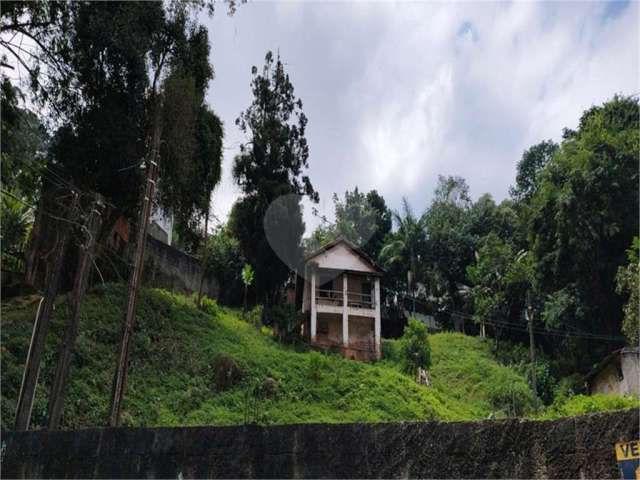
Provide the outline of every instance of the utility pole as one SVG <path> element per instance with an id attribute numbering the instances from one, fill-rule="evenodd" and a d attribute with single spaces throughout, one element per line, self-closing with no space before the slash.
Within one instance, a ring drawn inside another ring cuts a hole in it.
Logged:
<path id="1" fill-rule="evenodd" d="M 119 426 L 122 403 L 126 386 L 130 343 L 135 323 L 135 311 L 137 300 L 138 290 L 144 264 L 144 253 L 147 237 L 148 226 L 155 192 L 155 185 L 158 174 L 158 161 L 162 130 L 161 119 L 161 102 L 160 95 L 154 94 L 155 99 L 152 144 L 151 152 L 147 166 L 147 171 L 144 189 L 144 195 L 138 223 L 137 240 L 134 264 L 129 283 L 129 296 L 125 314 L 122 338 L 113 382 L 112 397 L 109 419 L 109 425 L 113 427 Z"/>
<path id="2" fill-rule="evenodd" d="M 81 306 L 87 287 L 93 260 L 97 237 L 101 223 L 101 208 L 103 204 L 100 196 L 97 194 L 91 205 L 91 209 L 81 230 L 87 237 L 79 249 L 80 254 L 72 294 L 72 310 L 71 317 L 66 327 L 63 339 L 60 347 L 57 365 L 49 399 L 47 418 L 47 429 L 55 429 L 59 427 L 64 407 L 64 400 L 71 362 L 79 327 Z"/>
<path id="3" fill-rule="evenodd" d="M 208 231 L 209 209 L 208 205 L 207 212 L 205 217 L 204 238 L 204 244 L 202 250 L 202 269 L 200 278 L 198 294 L 197 299 L 197 305 L 199 309 L 201 306 L 201 302 L 203 291 L 203 286 L 206 270 L 206 259 L 207 245 Z"/>
<path id="4" fill-rule="evenodd" d="M 29 427 L 31 415 L 46 338 L 50 325 L 50 319 L 57 293 L 69 235 L 70 225 L 75 219 L 77 213 L 78 197 L 77 192 L 72 192 L 73 199 L 66 219 L 60 219 L 57 231 L 58 235 L 53 262 L 43 299 L 35 319 L 20 390 L 16 410 L 15 431 L 26 431 Z"/>
<path id="5" fill-rule="evenodd" d="M 537 383 L 535 367 L 535 347 L 534 343 L 533 322 L 534 315 L 530 297 L 530 293 L 528 290 L 527 295 L 527 306 L 525 315 L 528 323 L 530 350 L 531 376 L 532 382 L 532 387 L 535 395 L 537 395 Z"/>

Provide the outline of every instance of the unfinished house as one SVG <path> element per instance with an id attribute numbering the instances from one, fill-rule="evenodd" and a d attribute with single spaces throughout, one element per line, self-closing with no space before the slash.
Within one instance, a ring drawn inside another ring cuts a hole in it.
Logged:
<path id="1" fill-rule="evenodd" d="M 324 246 L 306 257 L 302 303 L 302 312 L 306 314 L 305 320 L 302 326 L 302 334 L 313 345 L 322 349 L 339 352 L 347 358 L 370 361 L 380 358 L 381 324 L 380 291 L 380 280 L 384 270 L 361 250 L 344 239 L 339 239 Z"/>

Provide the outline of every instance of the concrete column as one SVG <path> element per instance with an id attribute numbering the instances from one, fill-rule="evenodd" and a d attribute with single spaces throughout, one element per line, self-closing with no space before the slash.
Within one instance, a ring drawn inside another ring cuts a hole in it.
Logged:
<path id="1" fill-rule="evenodd" d="M 381 316 L 380 293 L 380 278 L 376 276 L 374 289 L 375 295 L 374 299 L 375 305 L 375 314 L 374 337 L 376 357 L 380 358 L 381 351 L 380 347 L 381 337 Z"/>
<path id="2" fill-rule="evenodd" d="M 348 329 L 348 277 L 346 271 L 343 274 L 343 297 L 342 320 L 342 329 L 343 345 L 347 348 L 349 343 L 348 336 L 349 338 Z"/>
<path id="3" fill-rule="evenodd" d="M 311 296 L 310 294 L 311 301 L 311 305 L 310 312 L 311 310 L 310 321 L 310 328 L 311 342 L 315 342 L 316 338 L 317 313 L 316 296 L 316 279 L 317 271 L 313 268 L 311 275 Z"/>
<path id="4" fill-rule="evenodd" d="M 308 288 L 309 283 L 308 278 L 308 273 L 307 266 L 305 263 L 304 269 L 304 273 L 303 277 L 304 279 L 303 288 L 302 309 L 301 308 L 302 313 L 305 313 L 306 311 L 307 300 L 309 292 L 308 291 L 309 286 Z"/>

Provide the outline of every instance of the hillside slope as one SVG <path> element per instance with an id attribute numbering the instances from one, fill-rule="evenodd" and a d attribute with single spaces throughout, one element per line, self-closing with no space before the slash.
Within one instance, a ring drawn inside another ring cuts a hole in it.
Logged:
<path id="1" fill-rule="evenodd" d="M 488 345 L 475 338 L 449 333 L 432 336 L 432 388 L 419 386 L 390 359 L 374 364 L 366 364 L 314 352 L 297 352 L 292 347 L 279 345 L 264 328 L 263 332 L 240 319 L 237 312 L 218 308 L 212 302 L 205 312 L 197 310 L 189 298 L 156 289 L 141 291 L 123 419 L 124 425 L 149 426 L 172 425 L 237 424 L 252 420 L 267 423 L 342 422 L 442 419 L 449 420 L 486 418 L 492 411 L 503 409 L 507 414 L 514 399 L 527 406 L 532 394 L 522 377 L 492 359 Z M 65 428 L 105 425 L 126 290 L 121 284 L 93 289 L 85 303 L 64 418 Z M 2 307 L 2 427 L 10 429 L 37 302 L 36 297 L 8 303 Z M 46 413 L 46 399 L 63 322 L 69 312 L 65 301 L 57 305 L 35 402 L 32 425 L 43 425 Z M 223 390 L 226 379 L 217 377 L 218 367 L 232 359 L 243 373 L 238 382 Z M 274 392 L 257 400 L 249 393 L 251 386 L 263 385 L 266 377 Z"/>

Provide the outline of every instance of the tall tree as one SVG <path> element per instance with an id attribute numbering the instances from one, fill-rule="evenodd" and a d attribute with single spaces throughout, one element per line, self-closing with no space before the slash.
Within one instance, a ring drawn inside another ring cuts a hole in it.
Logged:
<path id="1" fill-rule="evenodd" d="M 397 229 L 390 237 L 380 253 L 380 258 L 386 266 L 399 268 L 400 280 L 403 276 L 406 281 L 407 292 L 414 294 L 417 282 L 422 280 L 420 267 L 421 255 L 424 251 L 425 241 L 425 236 L 423 219 L 415 215 L 407 199 L 402 198 L 402 211 L 393 211 L 392 215 Z"/>
<path id="2" fill-rule="evenodd" d="M 531 147 L 524 152 L 521 159 L 518 163 L 517 167 L 516 184 L 510 188 L 510 193 L 516 200 L 527 202 L 537 191 L 539 181 L 538 174 L 553 157 L 560 146 L 551 140 L 545 140 Z"/>
<path id="3" fill-rule="evenodd" d="M 475 238 L 469 230 L 469 214 L 472 204 L 469 194 L 469 188 L 465 180 L 459 177 L 447 177 L 439 176 L 438 183 L 434 193 L 434 199 L 422 219 L 427 234 L 425 249 L 425 266 L 430 296 L 437 298 L 438 307 L 456 310 L 461 309 L 464 301 L 461 295 L 464 286 L 468 285 L 466 274 L 466 266 L 472 262 L 475 248 Z"/>
<path id="4" fill-rule="evenodd" d="M 624 306 L 624 317 L 622 329 L 629 345 L 636 346 L 640 341 L 640 237 L 634 237 L 633 243 L 627 251 L 628 265 L 619 267 L 616 277 L 616 292 L 621 295 L 626 296 L 627 300 Z"/>
<path id="5" fill-rule="evenodd" d="M 626 250 L 639 229 L 638 157 L 640 153 L 639 105 L 637 99 L 616 96 L 605 104 L 591 108 L 582 115 L 578 129 L 566 138 L 553 158 L 540 173 L 539 185 L 531 201 L 530 235 L 536 259 L 536 272 L 543 291 L 548 297 L 544 307 L 543 316 L 547 324 L 567 328 L 578 328 L 589 332 L 610 335 L 619 335 L 622 321 L 622 299 L 613 294 L 618 267 L 626 263 Z M 604 353 L 605 346 L 601 342 L 588 349 L 588 354 L 581 357 L 583 366 L 596 356 Z"/>
<path id="6" fill-rule="evenodd" d="M 278 294 L 288 276 L 289 268 L 278 256 L 269 243 L 265 230 L 268 210 L 279 197 L 291 196 L 277 203 L 269 219 L 271 231 L 280 236 L 291 259 L 301 256 L 302 252 L 300 242 L 304 228 L 299 198 L 305 195 L 317 202 L 318 196 L 304 171 L 308 168 L 309 149 L 305 135 L 307 118 L 302 109 L 302 101 L 294 96 L 294 88 L 279 58 L 268 52 L 265 57 L 265 64 L 261 72 L 253 66 L 251 87 L 254 99 L 249 108 L 240 115 L 236 122 L 242 132 L 249 136 L 248 142 L 242 145 L 234 163 L 233 175 L 245 196 L 235 204 L 230 219 L 230 227 L 239 241 L 241 249 L 247 261 L 255 267 L 255 287 L 259 298 L 269 305 L 277 301 Z"/>
<path id="7" fill-rule="evenodd" d="M 366 194 L 359 192 L 357 187 L 352 191 L 346 191 L 342 200 L 337 194 L 333 195 L 335 223 L 331 224 L 323 217 L 321 217 L 322 222 L 306 241 L 306 250 L 315 250 L 324 244 L 341 237 L 346 239 L 358 246 L 372 258 L 376 260 L 384 243 L 385 237 L 390 233 L 392 225 L 392 214 L 386 205 L 384 198 L 374 190 Z"/>

